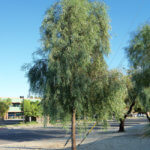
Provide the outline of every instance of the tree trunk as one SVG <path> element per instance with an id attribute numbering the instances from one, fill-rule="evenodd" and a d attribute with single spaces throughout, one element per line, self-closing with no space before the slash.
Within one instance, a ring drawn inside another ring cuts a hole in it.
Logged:
<path id="1" fill-rule="evenodd" d="M 72 150 L 76 150 L 76 124 L 75 126 L 76 119 L 75 114 L 76 114 L 75 110 L 73 110 L 72 115 L 72 126 L 71 131 L 72 129 Z"/>
<path id="2" fill-rule="evenodd" d="M 123 119 L 120 118 L 119 132 L 124 132 L 125 131 L 124 127 L 124 123 L 126 118 L 131 112 L 135 104 L 135 99 L 130 106 L 130 107 L 127 113 L 125 114 Z"/>
<path id="3" fill-rule="evenodd" d="M 125 131 L 124 126 L 125 119 L 120 119 L 119 132 L 124 132 Z"/>
<path id="4" fill-rule="evenodd" d="M 148 120 L 150 123 L 150 118 L 147 112 L 145 113 Z"/>
<path id="5" fill-rule="evenodd" d="M 33 121 L 32 120 L 31 115 L 29 118 L 29 122 Z"/>

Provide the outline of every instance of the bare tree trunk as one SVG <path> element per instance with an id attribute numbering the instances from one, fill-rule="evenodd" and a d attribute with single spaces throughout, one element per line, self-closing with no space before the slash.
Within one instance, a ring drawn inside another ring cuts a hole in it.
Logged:
<path id="1" fill-rule="evenodd" d="M 131 112 L 135 104 L 135 99 L 130 106 L 130 107 L 127 113 L 125 114 L 123 119 L 120 118 L 119 132 L 124 132 L 125 131 L 124 126 L 125 119 L 127 118 L 127 117 Z"/>
<path id="2" fill-rule="evenodd" d="M 75 110 L 73 110 L 72 115 L 72 150 L 76 150 L 76 127 L 75 122 L 76 124 L 76 119 L 75 114 L 76 114 Z"/>
<path id="3" fill-rule="evenodd" d="M 119 132 L 124 132 L 125 131 L 124 126 L 125 119 L 120 119 Z"/>
<path id="4" fill-rule="evenodd" d="M 145 113 L 148 120 L 150 123 L 150 118 L 147 112 Z"/>

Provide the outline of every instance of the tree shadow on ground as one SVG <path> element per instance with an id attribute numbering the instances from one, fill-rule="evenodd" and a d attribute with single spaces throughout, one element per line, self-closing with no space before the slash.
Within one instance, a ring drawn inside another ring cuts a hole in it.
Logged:
<path id="1" fill-rule="evenodd" d="M 42 128 L 36 129 L 12 129 L 4 128 L 0 128 L 0 142 L 1 140 L 6 141 L 4 140 L 9 141 L 18 142 L 29 141 L 49 139 L 52 140 L 59 139 L 63 138 L 63 139 L 68 137 L 69 133 L 68 134 L 65 130 L 61 129 L 54 128 L 50 129 L 47 130 Z"/>
<path id="2" fill-rule="evenodd" d="M 120 133 L 115 131 L 98 132 L 97 135 L 99 134 L 99 137 L 96 137 L 96 140 L 92 142 L 86 143 L 88 144 L 83 144 L 79 147 L 77 147 L 77 150 L 150 150 L 150 138 L 143 138 L 142 132 L 144 128 L 145 125 L 137 125 L 133 127 L 127 129 L 125 133 Z M 65 150 L 71 150 L 70 148 L 66 148 Z M 59 150 L 64 150 L 64 148 L 62 149 L 56 149 Z"/>

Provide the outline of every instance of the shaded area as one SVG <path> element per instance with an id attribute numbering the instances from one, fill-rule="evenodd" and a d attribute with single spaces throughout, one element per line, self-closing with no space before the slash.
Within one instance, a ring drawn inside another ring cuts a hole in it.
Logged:
<path id="1" fill-rule="evenodd" d="M 18 124 L 23 121 L 22 119 L 20 120 L 0 120 L 0 125 L 11 125 Z"/>
<path id="2" fill-rule="evenodd" d="M 60 127 L 54 127 L 42 128 L 38 127 L 34 128 L 30 128 L 30 127 L 26 129 L 20 127 L 20 129 L 18 128 L 16 129 L 0 128 L 0 145 L 12 143 L 16 142 L 35 141 L 42 141 L 46 140 L 51 142 L 52 141 L 58 141 L 58 144 L 60 140 L 64 140 L 64 142 L 67 140 L 70 135 L 70 133 L 68 133 L 63 129 Z M 125 134 L 130 132 L 130 128 L 128 128 L 126 133 L 124 134 L 119 134 L 116 130 L 106 131 L 102 131 L 98 130 L 103 128 L 102 125 L 97 125 L 94 129 L 93 133 L 97 135 L 98 137 L 102 135 L 108 136 L 111 134 L 115 135 L 117 133 L 118 139 L 123 138 L 127 136 L 129 136 L 129 134 Z M 147 119 L 145 118 L 140 118 L 136 119 L 127 119 L 125 123 L 126 128 L 127 127 L 131 127 L 143 123 L 147 122 Z M 116 129 L 120 129 L 119 128 L 118 125 L 120 124 L 114 121 L 109 121 L 110 125 Z M 94 124 L 89 124 L 88 126 L 89 130 L 93 125 Z M 131 130 L 132 136 L 132 140 L 134 132 L 133 134 Z M 70 126 L 67 127 L 70 128 Z M 33 149 L 32 146 L 31 149 Z M 135 137 L 137 136 L 136 134 Z M 24 149 L 26 148 L 25 146 Z M 117 126 L 118 128 L 116 128 Z M 38 149 L 37 147 L 36 149 Z M 123 136 L 120 136 L 121 135 Z"/>
<path id="3" fill-rule="evenodd" d="M 147 122 L 149 121 L 144 117 L 138 117 L 140 118 L 126 119 L 125 122 L 125 127 L 132 127 L 132 126 Z M 113 121 L 108 121 L 109 125 L 112 127 L 118 127 L 118 131 L 119 129 L 119 122 L 116 122 L 115 120 Z M 101 124 L 99 124 L 95 126 L 94 129 L 95 130 L 104 129 L 103 125 Z M 89 129 L 95 124 L 93 123 L 92 123 L 88 125 L 88 129 Z"/>
<path id="4" fill-rule="evenodd" d="M 92 141 L 85 144 L 84 143 L 79 147 L 76 149 L 80 150 L 149 150 L 150 148 L 150 138 L 144 138 L 143 136 L 143 132 L 145 125 L 143 124 L 138 124 L 138 125 L 131 127 L 127 129 L 127 132 L 122 133 L 116 132 L 111 129 L 112 130 L 104 132 L 102 131 L 93 133 L 93 135 L 89 137 L 95 137 L 95 140 Z M 70 148 L 67 148 L 64 150 L 70 150 Z M 56 149 L 59 150 L 63 150 L 65 149 Z"/>
<path id="5" fill-rule="evenodd" d="M 42 128 L 36 129 L 38 128 L 34 129 L 12 129 L 2 128 L 0 131 L 0 144 L 3 144 L 2 140 L 3 141 L 9 141 L 20 142 L 27 141 L 42 140 L 46 139 L 47 141 L 48 139 L 52 140 L 64 138 L 66 137 L 66 132 L 61 129 L 52 128 L 47 130 Z"/>

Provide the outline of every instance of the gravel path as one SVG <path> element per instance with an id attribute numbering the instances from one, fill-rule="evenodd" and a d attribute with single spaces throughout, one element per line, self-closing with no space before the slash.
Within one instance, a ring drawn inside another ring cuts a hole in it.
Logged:
<path id="1" fill-rule="evenodd" d="M 150 150 L 150 138 L 144 138 L 143 136 L 143 132 L 145 125 L 137 125 L 133 127 L 127 129 L 125 133 L 117 133 L 117 131 L 115 128 L 111 129 L 108 130 L 110 131 L 105 132 L 93 133 L 93 136 L 95 136 L 96 140 L 92 142 L 87 143 L 83 145 L 78 149 L 81 150 Z"/>

